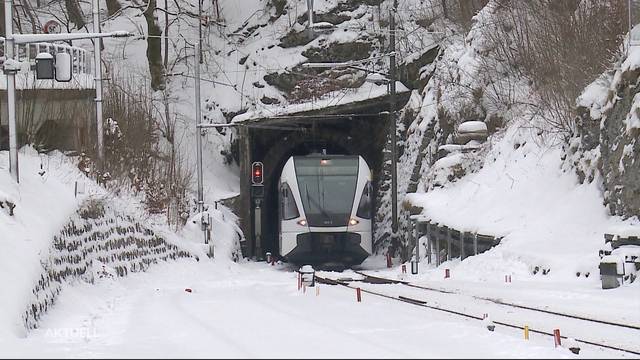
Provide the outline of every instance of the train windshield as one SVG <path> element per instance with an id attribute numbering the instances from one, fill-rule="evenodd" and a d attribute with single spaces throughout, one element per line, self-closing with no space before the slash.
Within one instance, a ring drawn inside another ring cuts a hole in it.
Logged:
<path id="1" fill-rule="evenodd" d="M 350 217 L 356 189 L 358 172 L 358 157 L 342 157 L 338 158 L 328 157 L 294 157 L 296 175 L 304 209 L 309 226 L 327 227 L 346 226 Z"/>

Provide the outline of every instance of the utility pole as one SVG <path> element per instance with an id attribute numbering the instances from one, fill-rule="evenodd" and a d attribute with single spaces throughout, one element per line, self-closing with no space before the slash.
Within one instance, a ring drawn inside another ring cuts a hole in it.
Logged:
<path id="1" fill-rule="evenodd" d="M 10 154 L 9 158 L 10 162 L 10 171 L 12 178 L 19 184 L 18 151 L 17 147 L 16 124 L 15 93 L 15 75 L 18 71 L 18 67 L 9 67 L 8 61 L 14 62 L 14 47 L 12 14 L 13 6 L 13 0 L 4 0 L 5 12 L 5 28 L 6 32 L 5 41 L 5 62 L 4 71 L 7 78 L 7 91 L 8 97 L 7 101 L 8 117 Z"/>
<path id="2" fill-rule="evenodd" d="M 396 91 L 396 76 L 395 41 L 395 12 L 397 8 L 397 0 L 394 0 L 394 8 L 390 10 L 390 69 L 389 73 L 390 77 L 390 102 L 389 106 L 390 124 L 391 151 L 392 157 L 392 182 L 391 186 L 392 210 L 392 231 L 395 235 L 398 229 L 397 215 L 397 146 L 396 123 L 395 103 Z"/>
<path id="3" fill-rule="evenodd" d="M 198 185 L 197 194 L 198 198 L 197 211 L 200 214 L 203 210 L 203 180 L 202 157 L 202 129 L 199 127 L 201 123 L 201 106 L 200 83 L 200 47 L 199 43 L 195 43 L 195 60 L 194 64 L 195 68 L 195 94 L 196 126 L 196 135 L 197 157 L 197 187 Z"/>
<path id="4" fill-rule="evenodd" d="M 96 109 L 97 146 L 98 148 L 98 168 L 101 173 L 104 171 L 104 152 L 103 129 L 102 97 L 102 70 L 100 44 L 100 39 L 94 39 L 94 65 L 95 87 L 96 95 L 95 99 Z M 96 33 L 100 33 L 99 4 L 99 0 L 93 0 L 92 6 L 93 16 L 93 31 Z"/>

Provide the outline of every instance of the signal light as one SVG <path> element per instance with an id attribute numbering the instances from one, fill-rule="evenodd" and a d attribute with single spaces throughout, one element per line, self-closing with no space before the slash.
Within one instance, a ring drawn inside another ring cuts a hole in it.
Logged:
<path id="1" fill-rule="evenodd" d="M 356 219 L 352 218 L 349 221 L 349 225 L 354 226 L 358 224 L 360 222 Z"/>
<path id="2" fill-rule="evenodd" d="M 252 183 L 255 184 L 262 184 L 263 182 L 263 163 L 261 162 L 254 162 L 252 165 Z"/>

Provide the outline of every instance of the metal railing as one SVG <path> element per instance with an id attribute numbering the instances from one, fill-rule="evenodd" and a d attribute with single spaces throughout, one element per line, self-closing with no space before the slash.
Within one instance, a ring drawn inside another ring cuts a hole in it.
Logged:
<path id="1" fill-rule="evenodd" d="M 72 59 L 72 74 L 90 74 L 92 71 L 89 61 L 90 57 L 87 56 L 87 50 L 77 47 L 64 44 L 46 43 L 37 43 L 21 44 L 16 46 L 16 59 L 22 62 L 29 63 L 30 72 L 34 70 L 36 56 L 40 53 L 45 52 L 55 56 L 58 53 L 65 52 L 71 55 Z M 0 36 L 0 66 L 4 65 L 5 55 L 5 38 Z"/>

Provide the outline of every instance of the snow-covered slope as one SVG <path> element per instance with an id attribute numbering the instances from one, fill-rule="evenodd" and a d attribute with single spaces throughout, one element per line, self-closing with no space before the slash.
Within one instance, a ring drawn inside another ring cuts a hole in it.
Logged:
<path id="1" fill-rule="evenodd" d="M 104 191 L 96 184 L 84 176 L 71 160 L 58 151 L 48 155 L 40 155 L 32 148 L 26 147 L 19 153 L 20 175 L 20 183 L 16 184 L 10 176 L 8 169 L 8 151 L 0 152 L 0 191 L 10 196 L 15 202 L 14 216 L 10 216 L 4 209 L 0 209 L 0 283 L 3 289 L 0 299 L 0 335 L 9 331 L 16 332 L 25 332 L 19 317 L 31 296 L 31 291 L 41 273 L 40 260 L 46 256 L 53 238 L 76 210 L 77 206 L 88 197 L 104 195 Z M 76 181 L 85 192 L 75 197 Z"/>

